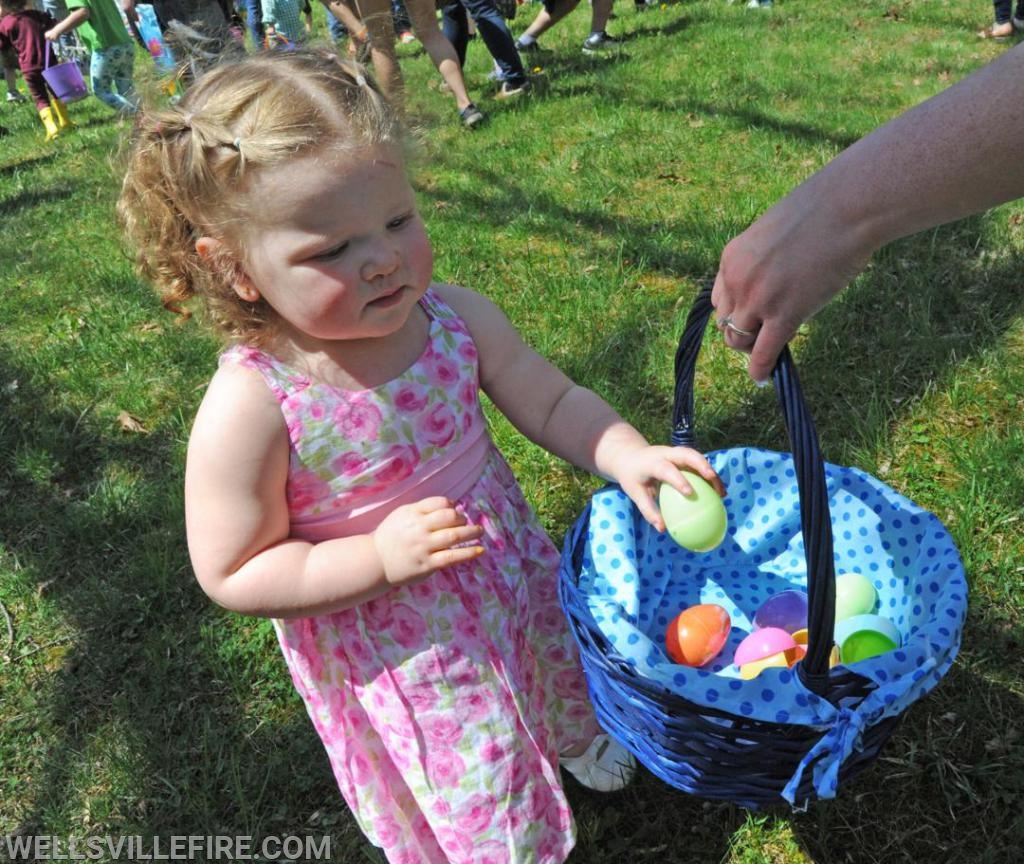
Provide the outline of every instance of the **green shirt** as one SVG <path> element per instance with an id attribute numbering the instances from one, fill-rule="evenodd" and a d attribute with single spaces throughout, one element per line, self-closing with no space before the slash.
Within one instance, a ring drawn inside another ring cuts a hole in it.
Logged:
<path id="1" fill-rule="evenodd" d="M 68 0 L 67 4 L 69 12 L 82 7 L 89 9 L 89 18 L 76 29 L 86 46 L 91 52 L 108 48 L 119 44 L 130 43 L 131 38 L 123 21 L 114 0 Z"/>

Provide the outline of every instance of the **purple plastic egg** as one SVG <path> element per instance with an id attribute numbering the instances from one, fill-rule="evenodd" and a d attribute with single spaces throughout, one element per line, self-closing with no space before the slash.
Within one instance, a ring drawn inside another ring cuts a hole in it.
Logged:
<path id="1" fill-rule="evenodd" d="M 808 598 L 806 593 L 800 590 L 790 589 L 779 593 L 771 597 L 762 604 L 755 613 L 754 622 L 755 629 L 760 629 L 774 627 L 792 633 L 807 627 L 808 615 Z"/>

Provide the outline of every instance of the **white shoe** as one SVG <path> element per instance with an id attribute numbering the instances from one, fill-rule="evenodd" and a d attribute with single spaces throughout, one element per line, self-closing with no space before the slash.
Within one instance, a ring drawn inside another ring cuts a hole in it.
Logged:
<path id="1" fill-rule="evenodd" d="M 632 754 L 606 734 L 598 734 L 581 755 L 573 757 L 559 757 L 559 764 L 568 771 L 585 787 L 600 792 L 616 792 L 626 787 L 635 776 L 637 764 Z"/>
<path id="2" fill-rule="evenodd" d="M 25 97 L 19 92 L 8 91 L 6 97 L 6 101 L 10 103 L 21 103 L 25 101 Z"/>

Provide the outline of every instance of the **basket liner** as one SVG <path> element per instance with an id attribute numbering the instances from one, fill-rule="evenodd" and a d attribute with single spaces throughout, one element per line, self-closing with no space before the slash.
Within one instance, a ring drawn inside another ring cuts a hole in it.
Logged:
<path id="1" fill-rule="evenodd" d="M 966 613 L 968 585 L 954 541 L 938 519 L 877 479 L 857 469 L 825 463 L 828 500 L 835 546 L 835 572 L 855 572 L 871 579 L 879 595 L 878 612 L 891 619 L 902 635 L 901 649 L 849 666 L 877 686 L 860 702 L 836 705 L 808 690 L 794 670 L 768 668 L 753 680 L 743 681 L 731 660 L 738 644 L 751 630 L 755 610 L 774 593 L 808 586 L 796 475 L 791 455 L 753 448 L 736 448 L 707 454 L 726 486 L 729 527 L 724 543 L 709 553 L 692 553 L 651 528 L 617 485 L 603 488 L 591 498 L 582 559 L 575 581 L 581 599 L 610 648 L 646 680 L 718 715 L 821 728 L 824 736 L 805 756 L 782 795 L 792 803 L 806 768 L 812 767 L 814 790 L 820 798 L 834 797 L 842 764 L 861 745 L 865 728 L 895 716 L 938 684 L 957 654 Z M 665 626 L 682 608 L 699 603 L 719 603 L 729 612 L 734 626 L 724 650 L 707 667 L 696 669 L 672 663 L 664 649 Z"/>

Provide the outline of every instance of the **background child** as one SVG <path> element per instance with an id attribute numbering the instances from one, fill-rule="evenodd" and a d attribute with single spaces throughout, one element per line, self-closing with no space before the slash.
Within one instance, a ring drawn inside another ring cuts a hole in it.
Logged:
<path id="1" fill-rule="evenodd" d="M 94 95 L 113 109 L 124 114 L 134 114 L 138 108 L 133 83 L 133 72 L 135 45 L 115 5 L 113 0 L 68 0 L 69 15 L 46 32 L 46 38 L 55 41 L 64 33 L 77 28 L 83 42 L 91 53 L 90 82 Z"/>
<path id="2" fill-rule="evenodd" d="M 302 0 L 261 0 L 261 15 L 264 32 L 266 47 L 271 48 L 278 47 L 282 38 L 293 45 L 298 44 L 305 41 L 307 33 L 302 22 Z"/>
<path id="3" fill-rule="evenodd" d="M 47 141 L 56 138 L 62 128 L 70 125 L 64 105 L 47 85 L 43 76 L 43 71 L 47 64 L 55 65 L 58 61 L 51 45 L 47 43 L 46 31 L 56 23 L 50 14 L 27 7 L 27 0 L 3 0 L 3 5 L 0 9 L 0 53 L 8 52 L 13 49 L 16 53 L 18 66 L 45 128 Z"/>
<path id="4" fill-rule="evenodd" d="M 592 789 L 622 788 L 635 767 L 627 752 L 598 731 L 573 643 L 555 595 L 558 555 L 488 434 L 479 389 L 531 439 L 573 463 L 618 481 L 655 527 L 664 528 L 653 494 L 661 481 L 688 492 L 679 467 L 695 470 L 724 491 L 708 463 L 693 449 L 652 446 L 599 397 L 574 383 L 527 346 L 493 303 L 466 288 L 432 283 L 432 253 L 405 168 L 399 127 L 387 103 L 357 65 L 328 54 L 266 52 L 210 71 L 193 85 L 176 108 L 141 119 L 118 207 L 144 274 L 159 286 L 169 307 L 200 297 L 211 321 L 232 339 L 199 409 L 189 442 L 185 494 L 189 549 L 197 579 L 210 598 L 237 612 L 271 617 L 292 678 L 324 743 L 342 793 L 369 839 L 394 862 L 564 861 L 574 843 L 574 826 L 558 769 L 559 761 Z"/>

